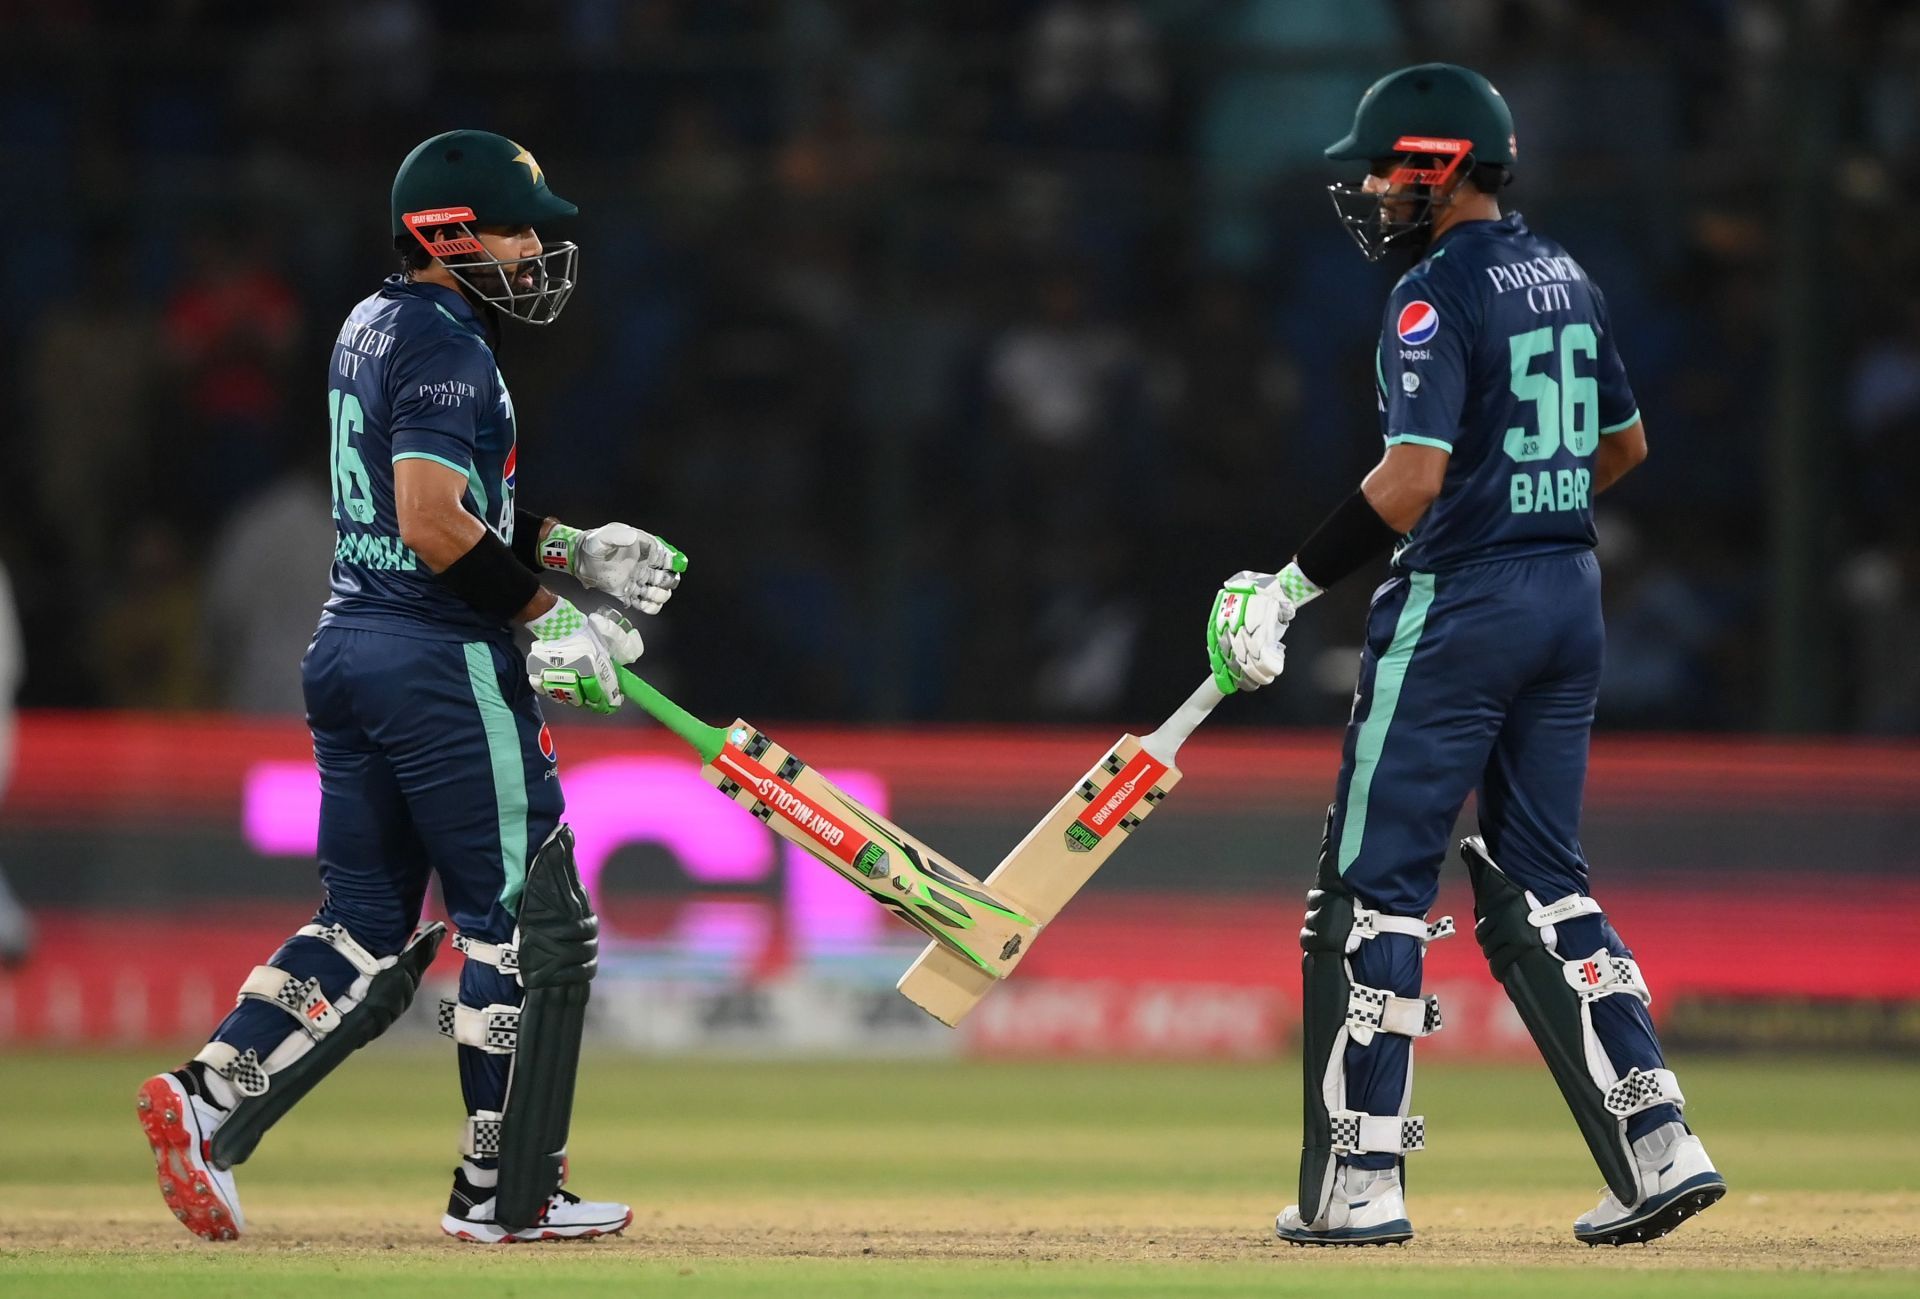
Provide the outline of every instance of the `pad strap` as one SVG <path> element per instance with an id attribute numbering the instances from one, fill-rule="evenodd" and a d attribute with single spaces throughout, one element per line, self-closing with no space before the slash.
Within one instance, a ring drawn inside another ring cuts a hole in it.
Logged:
<path id="1" fill-rule="evenodd" d="M 255 1049 L 249 1046 L 243 1053 L 228 1043 L 215 1040 L 206 1044 L 194 1059 L 207 1065 L 224 1078 L 242 1097 L 257 1097 L 265 1094 L 269 1086 L 269 1077 Z"/>
<path id="2" fill-rule="evenodd" d="M 1373 938 L 1383 933 L 1393 933 L 1414 938 L 1425 944 L 1454 934 L 1456 930 L 1452 916 L 1445 916 L 1430 924 L 1419 918 L 1395 916 L 1355 905 L 1346 950 L 1350 953 L 1357 950 L 1359 943 Z"/>
<path id="3" fill-rule="evenodd" d="M 1563 976 L 1584 1002 L 1591 1002 L 1608 995 L 1625 994 L 1635 996 L 1645 1005 L 1651 1005 L 1651 994 L 1633 958 L 1615 956 L 1603 948 L 1584 960 L 1566 962 L 1563 967 Z"/>
<path id="4" fill-rule="evenodd" d="M 462 934 L 454 937 L 453 946 L 467 958 L 492 966 L 503 974 L 516 977 L 519 969 L 518 947 L 512 944 L 495 944 L 469 938 Z"/>
<path id="5" fill-rule="evenodd" d="M 1531 907 L 1527 919 L 1537 929 L 1547 929 L 1558 923 L 1581 916 L 1603 914 L 1603 908 L 1591 897 L 1580 894 L 1570 894 L 1550 904 L 1541 904 L 1529 890 L 1525 896 Z"/>
<path id="6" fill-rule="evenodd" d="M 503 1117 L 502 1112 L 481 1110 L 470 1115 L 465 1124 L 461 1146 L 462 1155 L 471 1159 L 495 1159 L 500 1155 Z"/>
<path id="7" fill-rule="evenodd" d="M 359 974 L 370 977 L 394 964 L 396 958 L 390 957 L 383 960 L 372 956 L 353 938 L 344 925 L 336 923 L 324 926 L 311 923 L 297 931 L 299 935 L 321 939 L 333 947 L 355 967 Z"/>
<path id="8" fill-rule="evenodd" d="M 1662 1104 L 1670 1104 L 1684 1109 L 1685 1100 L 1673 1071 L 1663 1068 L 1645 1071 L 1635 1068 L 1607 1091 L 1604 1100 L 1606 1110 L 1622 1119 Z"/>
<path id="9" fill-rule="evenodd" d="M 264 965 L 255 967 L 241 987 L 239 997 L 265 1001 L 286 1011 L 314 1039 L 321 1038 L 338 1026 L 341 1020 L 340 1014 L 321 991 L 318 977 L 301 980 L 277 967 Z"/>
<path id="10" fill-rule="evenodd" d="M 1331 1113 L 1332 1149 L 1339 1154 L 1385 1154 L 1402 1155 L 1424 1150 L 1424 1116 L 1377 1116 L 1349 1110 L 1338 1110 Z"/>
<path id="11" fill-rule="evenodd" d="M 516 1049 L 521 1008 L 502 1004 L 492 1004 L 483 1008 L 470 1007 L 445 998 L 439 1001 L 438 1022 L 439 1031 L 462 1045 L 474 1047 L 491 1054 L 513 1054 Z"/>
<path id="12" fill-rule="evenodd" d="M 1437 997 L 1406 998 L 1394 995 L 1384 990 L 1351 983 L 1346 1019 L 1350 1037 L 1355 1043 L 1368 1044 L 1378 1030 L 1413 1038 L 1430 1035 L 1442 1028 L 1442 1019 Z"/>

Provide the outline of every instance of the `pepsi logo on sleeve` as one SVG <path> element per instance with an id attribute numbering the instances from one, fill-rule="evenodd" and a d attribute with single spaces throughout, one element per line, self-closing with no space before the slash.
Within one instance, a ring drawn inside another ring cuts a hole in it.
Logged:
<path id="1" fill-rule="evenodd" d="M 1437 333 L 1439 325 L 1439 313 L 1432 303 L 1423 300 L 1414 300 L 1401 309 L 1396 324 L 1396 332 L 1401 342 L 1410 346 L 1418 346 L 1430 342 Z"/>

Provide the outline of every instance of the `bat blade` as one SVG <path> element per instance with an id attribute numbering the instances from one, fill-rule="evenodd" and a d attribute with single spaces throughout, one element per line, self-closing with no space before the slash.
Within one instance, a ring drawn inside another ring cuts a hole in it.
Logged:
<path id="1" fill-rule="evenodd" d="M 1036 920 L 895 824 L 845 794 L 814 769 L 747 722 L 735 720 L 720 751 L 702 769 L 703 777 L 786 839 L 798 845 L 933 940 L 930 945 L 990 984 L 1014 968 L 1039 931 Z"/>
<path id="2" fill-rule="evenodd" d="M 987 877 L 985 886 L 1043 927 L 1058 914 L 1181 778 L 1178 768 L 1152 757 L 1139 738 L 1128 733 L 1076 784 Z M 941 946 L 929 944 L 899 980 L 898 991 L 944 1024 L 955 1026 L 990 991 L 995 981 Z"/>

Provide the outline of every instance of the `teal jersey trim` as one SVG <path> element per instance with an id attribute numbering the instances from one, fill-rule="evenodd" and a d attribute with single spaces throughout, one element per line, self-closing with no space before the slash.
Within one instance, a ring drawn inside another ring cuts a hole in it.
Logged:
<path id="1" fill-rule="evenodd" d="M 474 467 L 469 465 L 466 471 L 469 490 L 473 495 L 479 507 L 478 513 L 483 522 L 488 517 L 490 510 L 487 494 Z"/>
<path id="2" fill-rule="evenodd" d="M 1452 454 L 1453 445 L 1445 440 L 1412 434 L 1393 434 L 1386 439 L 1386 445 L 1390 447 L 1404 443 L 1425 446 L 1441 450 Z"/>
<path id="3" fill-rule="evenodd" d="M 1355 747 L 1355 767 L 1348 793 L 1345 819 L 1342 825 L 1338 869 L 1343 876 L 1360 854 L 1365 832 L 1370 788 L 1397 706 L 1410 661 L 1421 638 L 1434 593 L 1434 575 L 1416 572 L 1409 576 L 1410 591 L 1387 652 L 1377 664 L 1371 703 L 1366 720 L 1361 724 Z"/>
<path id="4" fill-rule="evenodd" d="M 408 459 L 420 459 L 439 464 L 464 476 L 478 505 L 478 514 L 483 520 L 489 512 L 488 496 L 472 464 L 462 466 L 434 454 L 423 452 L 401 452 L 392 456 L 392 462 Z"/>
<path id="5" fill-rule="evenodd" d="M 1604 427 L 1599 430 L 1602 435 L 1606 435 L 1624 431 L 1640 421 L 1640 413 L 1636 407 L 1632 415 L 1624 421 L 1610 426 Z"/>
<path id="6" fill-rule="evenodd" d="M 456 316 L 440 303 L 434 303 L 435 310 L 458 328 L 468 335 L 478 339 L 484 343 L 487 341 L 484 335 Z"/>
<path id="7" fill-rule="evenodd" d="M 438 464 L 466 477 L 471 481 L 474 472 L 470 465 L 460 465 L 439 456 L 425 452 L 410 451 L 396 453 L 391 458 L 392 462 L 397 463 L 402 460 L 413 459 L 427 460 Z"/>
<path id="8" fill-rule="evenodd" d="M 495 673 L 489 645 L 481 641 L 463 644 L 471 687 L 486 735 L 496 802 L 504 882 L 499 898 L 509 912 L 516 914 L 526 874 L 528 798 L 524 767 L 515 719 L 501 692 Z"/>

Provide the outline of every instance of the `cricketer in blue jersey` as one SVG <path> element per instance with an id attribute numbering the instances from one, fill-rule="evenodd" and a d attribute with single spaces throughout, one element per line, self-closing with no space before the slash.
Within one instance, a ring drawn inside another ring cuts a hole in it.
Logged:
<path id="1" fill-rule="evenodd" d="M 1300 607 L 1383 552 L 1392 551 L 1391 576 L 1374 594 L 1341 766 L 1303 930 L 1303 1132 L 1299 1198 L 1275 1222 L 1280 1238 L 1299 1244 L 1378 1244 L 1412 1239 L 1403 1192 L 1404 1156 L 1425 1146 L 1426 1121 L 1412 1112 L 1412 1042 L 1443 1027 L 1438 999 L 1420 995 L 1425 945 L 1454 933 L 1451 917 L 1428 922 L 1453 827 L 1468 795 L 1477 792 L 1480 835 L 1460 844 L 1476 898 L 1476 937 L 1539 1047 L 1609 1187 L 1601 1203 L 1574 1223 L 1578 1241 L 1612 1245 L 1662 1236 L 1722 1196 L 1726 1185 L 1682 1117 L 1684 1098 L 1661 1053 L 1640 968 L 1590 891 L 1578 824 L 1604 643 L 1592 501 L 1646 456 L 1645 434 L 1601 294 L 1574 257 L 1498 205 L 1518 153 L 1509 109 L 1485 78 L 1455 65 L 1425 64 L 1392 73 L 1365 92 L 1351 133 L 1326 153 L 1370 168 L 1361 184 L 1330 186 L 1339 216 L 1371 261 L 1398 247 L 1415 259 L 1389 295 L 1374 367 L 1385 454 L 1355 494 L 1310 535 L 1281 573 L 1237 573 L 1215 598 L 1209 649 L 1222 690 L 1268 684 L 1284 667 L 1283 633 Z"/>
<path id="2" fill-rule="evenodd" d="M 409 154 L 394 180 L 390 214 L 402 269 L 352 310 L 336 337 L 326 376 L 327 448 L 338 534 L 328 599 L 301 669 L 322 795 L 317 857 L 324 896 L 317 914 L 244 981 L 236 1004 L 192 1062 L 142 1085 L 138 1109 L 168 1206 L 196 1236 L 233 1240 L 245 1229 L 232 1172 L 276 1121 L 351 1052 L 380 1034 L 407 1008 L 447 926 L 418 926 L 430 877 L 437 877 L 463 962 L 457 999 L 441 1003 L 439 1026 L 454 1039 L 467 1114 L 443 1232 L 481 1243 L 590 1237 L 621 1231 L 632 1218 L 626 1204 L 583 1200 L 561 1186 L 584 1006 L 596 959 L 597 924 L 574 867 L 552 743 L 539 699 L 610 713 L 622 702 L 613 668 L 640 655 L 641 638 L 618 612 L 585 613 L 541 585 L 542 574 L 561 571 L 641 612 L 656 613 L 677 587 L 685 556 L 660 539 L 624 523 L 581 531 L 517 504 L 518 418 L 494 349 L 503 318 L 550 324 L 573 292 L 577 247 L 542 244 L 535 225 L 574 215 L 529 151 L 502 136 L 468 130 L 436 135 Z M 532 632 L 532 652 L 522 657 L 512 636 L 517 624 Z"/>

